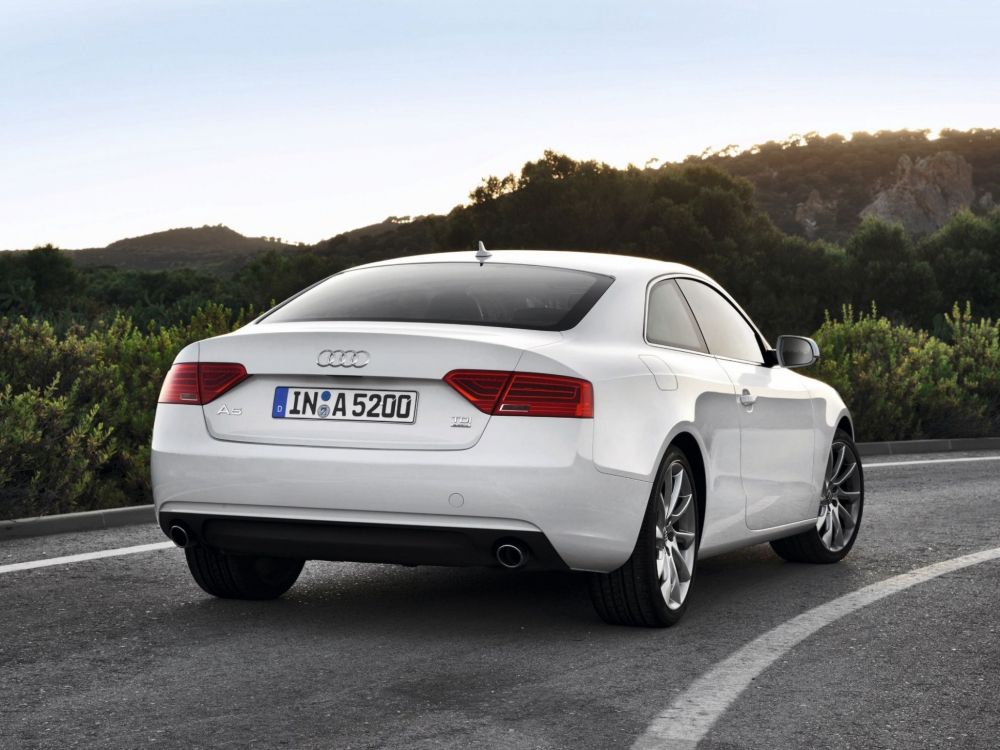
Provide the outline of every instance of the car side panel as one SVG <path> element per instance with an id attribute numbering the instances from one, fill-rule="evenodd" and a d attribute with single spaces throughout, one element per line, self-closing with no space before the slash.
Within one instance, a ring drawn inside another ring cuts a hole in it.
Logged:
<path id="1" fill-rule="evenodd" d="M 850 413 L 837 391 L 826 383 L 810 378 L 803 378 L 810 392 L 816 432 L 814 466 L 814 479 L 818 486 L 822 486 L 832 442 L 839 424 L 844 417 L 854 425 Z"/>
<path id="2" fill-rule="evenodd" d="M 751 537 L 745 523 L 745 497 L 740 476 L 740 440 L 738 406 L 734 386 L 713 356 L 652 345 L 583 347 L 566 342 L 557 346 L 526 353 L 518 367 L 571 374 L 591 380 L 594 386 L 595 404 L 593 457 L 599 472 L 651 482 L 670 443 L 682 432 L 692 435 L 700 447 L 706 475 L 706 515 L 702 545 L 706 549 Z M 642 519 L 633 519 L 637 531 Z"/>
<path id="3" fill-rule="evenodd" d="M 735 385 L 737 394 L 746 392 L 757 398 L 754 404 L 738 407 L 741 430 L 741 474 L 747 498 L 746 521 L 749 528 L 759 530 L 815 518 L 821 487 L 815 482 L 814 463 L 815 419 L 806 379 L 789 369 L 720 360 Z"/>

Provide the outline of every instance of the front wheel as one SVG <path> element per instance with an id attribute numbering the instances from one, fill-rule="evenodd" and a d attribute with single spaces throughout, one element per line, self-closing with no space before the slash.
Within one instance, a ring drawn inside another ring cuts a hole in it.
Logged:
<path id="1" fill-rule="evenodd" d="M 685 454 L 678 447 L 670 447 L 657 476 L 633 553 L 623 566 L 607 574 L 591 574 L 589 587 L 592 601 L 601 618 L 611 624 L 653 627 L 666 627 L 676 624 L 686 610 L 693 580 L 700 533 L 699 505 L 693 472 Z"/>
<path id="2" fill-rule="evenodd" d="M 795 536 L 772 541 L 771 546 L 777 554 L 787 561 L 813 563 L 834 563 L 844 558 L 854 545 L 860 526 L 864 503 L 864 491 L 862 467 L 859 454 L 851 436 L 843 430 L 837 430 L 829 454 L 817 517 L 814 527 Z"/>
<path id="3" fill-rule="evenodd" d="M 304 565 L 304 560 L 251 556 L 229 555 L 201 545 L 184 549 L 191 574 L 200 587 L 209 594 L 220 598 L 262 600 L 280 597 L 295 583 Z"/>

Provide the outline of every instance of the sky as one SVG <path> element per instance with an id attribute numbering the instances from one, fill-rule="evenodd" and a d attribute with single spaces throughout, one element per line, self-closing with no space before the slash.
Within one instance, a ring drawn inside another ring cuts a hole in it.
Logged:
<path id="1" fill-rule="evenodd" d="M 28 248 L 47 243 L 69 248 L 102 246 L 118 239 L 173 227 L 223 223 L 244 234 L 309 243 L 394 216 L 448 212 L 488 175 L 515 172 L 546 149 L 621 166 L 679 159 L 706 149 L 784 139 L 794 133 L 895 129 L 1000 127 L 1000 2 L 809 2 L 628 1 L 380 2 L 133 0 L 0 0 L 0 249 Z"/>

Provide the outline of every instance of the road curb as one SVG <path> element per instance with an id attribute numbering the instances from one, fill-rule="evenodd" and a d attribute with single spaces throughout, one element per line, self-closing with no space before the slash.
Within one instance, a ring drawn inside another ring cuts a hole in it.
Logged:
<path id="1" fill-rule="evenodd" d="M 863 456 L 905 455 L 911 454 L 964 451 L 987 450 L 1000 450 L 1000 437 L 939 439 L 925 440 L 872 442 L 857 443 L 859 453 Z"/>
<path id="2" fill-rule="evenodd" d="M 154 523 L 155 519 L 152 504 L 113 509 L 71 513 L 23 519 L 0 521 L 0 542 L 4 539 L 40 536 L 70 532 L 97 530 L 137 524 Z"/>

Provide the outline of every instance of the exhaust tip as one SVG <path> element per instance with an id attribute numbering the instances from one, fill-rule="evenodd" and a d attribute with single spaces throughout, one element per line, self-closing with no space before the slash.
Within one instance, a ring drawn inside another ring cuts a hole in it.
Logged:
<path id="1" fill-rule="evenodd" d="M 517 569 L 523 567 L 526 563 L 528 559 L 528 551 L 520 545 L 515 543 L 503 543 L 498 546 L 496 550 L 496 558 L 500 565 L 508 569 Z"/>
<path id="2" fill-rule="evenodd" d="M 178 548 L 185 548 L 191 546 L 192 541 L 186 529 L 179 524 L 173 524 L 169 530 L 169 537 Z"/>

